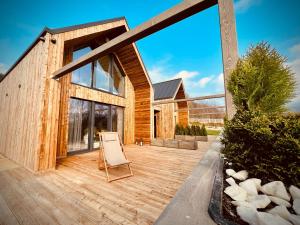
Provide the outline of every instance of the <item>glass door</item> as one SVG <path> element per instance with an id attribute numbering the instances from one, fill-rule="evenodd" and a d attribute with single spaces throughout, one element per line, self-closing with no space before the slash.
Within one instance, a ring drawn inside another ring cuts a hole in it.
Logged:
<path id="1" fill-rule="evenodd" d="M 110 128 L 110 106 L 108 105 L 95 103 L 95 107 L 94 114 L 93 118 L 94 118 L 93 140 L 93 148 L 99 148 L 99 137 L 98 132 L 108 131 L 112 130 Z"/>
<path id="2" fill-rule="evenodd" d="M 90 131 L 89 127 L 90 119 L 90 103 L 91 102 L 74 99 L 70 99 L 69 123 L 68 142 L 68 152 L 72 152 L 80 150 L 85 150 L 89 148 L 89 141 Z"/>
<path id="3" fill-rule="evenodd" d="M 68 145 L 68 153 L 98 149 L 100 145 L 98 133 L 105 131 L 117 131 L 119 134 L 122 141 L 123 139 L 123 132 L 124 110 L 122 107 L 98 103 L 77 99 L 70 98 L 69 122 Z"/>

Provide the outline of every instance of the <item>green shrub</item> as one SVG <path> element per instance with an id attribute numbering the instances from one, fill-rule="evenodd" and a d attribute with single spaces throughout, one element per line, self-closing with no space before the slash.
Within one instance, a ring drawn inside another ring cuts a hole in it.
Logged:
<path id="1" fill-rule="evenodd" d="M 258 110 L 267 113 L 279 112 L 285 110 L 286 103 L 293 97 L 296 83 L 295 81 L 295 77 L 291 70 L 287 65 L 287 59 L 279 54 L 276 49 L 271 48 L 269 44 L 262 42 L 255 46 L 250 47 L 246 55 L 239 59 L 235 68 L 232 73 L 227 87 L 233 97 L 234 104 L 238 108 L 250 109 L 251 111 Z"/>
<path id="2" fill-rule="evenodd" d="M 202 133 L 202 131 L 200 125 L 197 125 L 196 128 L 196 135 L 199 136 L 203 136 Z"/>
<path id="3" fill-rule="evenodd" d="M 185 127 L 185 135 L 191 135 L 191 127 L 189 125 Z"/>
<path id="4" fill-rule="evenodd" d="M 181 133 L 181 128 L 179 124 L 176 124 L 175 129 L 175 135 L 180 135 Z"/>
<path id="5" fill-rule="evenodd" d="M 202 137 L 203 136 L 207 136 L 207 131 L 204 124 L 203 124 L 201 128 Z"/>
<path id="6" fill-rule="evenodd" d="M 246 169 L 249 173 L 250 177 L 256 177 L 261 179 L 265 182 L 277 180 L 281 180 L 287 185 L 294 184 L 300 187 L 300 119 L 293 115 L 271 114 L 264 114 L 260 112 L 246 111 L 238 110 L 234 117 L 231 121 L 225 121 L 225 128 L 223 134 L 222 143 L 226 145 L 222 151 L 228 160 L 233 163 L 233 168 L 237 170 Z"/>

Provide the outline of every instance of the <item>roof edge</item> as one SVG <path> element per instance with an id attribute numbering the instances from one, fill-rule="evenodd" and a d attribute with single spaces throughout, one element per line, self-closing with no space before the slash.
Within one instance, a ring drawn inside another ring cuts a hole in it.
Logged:
<path id="1" fill-rule="evenodd" d="M 100 25 L 102 24 L 114 22 L 122 20 L 125 20 L 126 26 L 127 24 L 128 27 L 126 18 L 123 16 L 124 17 L 120 17 L 109 19 L 93 22 L 86 23 L 82 24 L 76 25 L 60 28 L 55 29 L 51 29 L 47 27 L 44 27 L 42 31 L 40 33 L 29 46 L 17 59 L 10 67 L 5 73 L 3 77 L 0 81 L 0 84 L 6 77 L 18 64 L 30 51 L 40 40 L 40 38 L 44 36 L 46 33 L 55 34 L 66 32 L 78 29 L 86 28 L 92 26 Z"/>
<path id="2" fill-rule="evenodd" d="M 157 85 L 155 84 L 160 84 L 172 81 L 179 80 L 180 80 L 180 81 L 177 86 L 176 90 L 173 95 L 172 97 L 166 98 L 158 98 L 154 99 L 154 101 L 158 101 L 165 100 L 174 99 L 176 96 L 179 90 L 181 85 L 182 85 L 184 92 L 185 96 L 186 95 L 183 83 L 183 79 L 181 78 L 175 78 L 173 79 L 172 79 L 161 82 L 154 83 L 153 86 Z"/>

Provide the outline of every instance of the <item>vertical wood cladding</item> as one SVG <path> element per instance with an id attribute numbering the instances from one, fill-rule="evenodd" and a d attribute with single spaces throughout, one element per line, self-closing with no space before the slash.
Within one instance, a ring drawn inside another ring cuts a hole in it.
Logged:
<path id="1" fill-rule="evenodd" d="M 37 164 L 41 142 L 39 137 L 40 137 L 42 125 L 41 121 L 44 105 L 44 100 L 46 93 L 46 87 L 45 80 L 47 72 L 48 51 L 49 41 L 49 37 L 48 33 L 45 37 L 45 41 L 39 41 L 31 50 L 14 68 L 4 80 L 0 84 L 0 110 L 1 114 L 0 119 L 0 153 L 29 169 L 33 171 L 37 169 Z"/>

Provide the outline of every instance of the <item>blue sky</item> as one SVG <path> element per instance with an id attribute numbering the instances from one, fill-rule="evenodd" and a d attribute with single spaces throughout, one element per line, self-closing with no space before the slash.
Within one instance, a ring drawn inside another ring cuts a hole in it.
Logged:
<path id="1" fill-rule="evenodd" d="M 140 40 L 137 44 L 153 83 L 177 77 L 183 77 L 186 90 L 190 96 L 198 96 L 224 92 L 223 85 L 221 48 L 218 13 L 218 8 L 215 6 L 144 39 Z M 133 0 L 119 1 L 75 0 L 57 1 L 59 0 L 43 1 L 31 0 L 23 1 L 12 0 L 1 3 L 0 28 L 0 72 L 5 72 L 28 46 L 45 26 L 55 28 L 122 16 L 126 16 L 130 27 L 134 27 L 180 2 L 179 0 L 170 0 L 166 1 L 156 0 L 147 0 L 143 1 Z M 235 7 L 239 54 L 243 55 L 250 45 L 263 41 L 267 41 L 281 53 L 288 57 L 288 64 L 294 71 L 298 82 L 297 95 L 290 104 L 291 109 L 300 111 L 300 0 L 294 0 L 285 1 L 279 0 L 235 0 Z"/>

